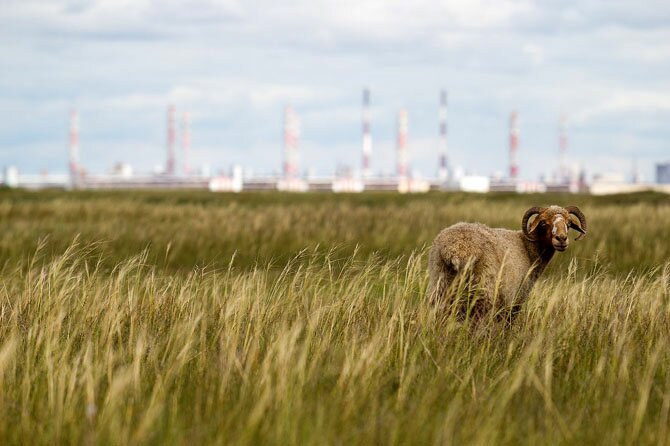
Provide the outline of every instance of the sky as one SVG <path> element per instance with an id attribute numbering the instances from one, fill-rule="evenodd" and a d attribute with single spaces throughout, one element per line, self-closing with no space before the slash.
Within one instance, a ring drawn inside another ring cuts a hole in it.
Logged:
<path id="1" fill-rule="evenodd" d="M 260 175 L 281 170 L 283 109 L 292 105 L 301 120 L 300 166 L 319 175 L 331 175 L 339 164 L 359 169 L 361 156 L 361 96 L 364 86 L 371 90 L 372 171 L 392 174 L 396 158 L 396 125 L 398 110 L 406 108 L 409 115 L 409 156 L 413 172 L 428 178 L 436 173 L 438 142 L 438 101 L 441 88 L 448 92 L 449 159 L 451 166 L 461 166 L 466 172 L 487 175 L 508 170 L 508 114 L 518 110 L 520 135 L 519 158 L 521 178 L 534 179 L 558 169 L 558 125 L 561 114 L 567 117 L 568 161 L 592 174 L 618 172 L 629 176 L 635 164 L 645 180 L 653 180 L 654 163 L 670 160 L 670 6 L 666 1 L 601 1 L 465 0 L 400 2 L 391 0 L 192 0 L 0 0 L 0 167 L 14 165 L 23 173 L 67 172 L 68 113 L 74 106 L 80 111 L 80 162 L 90 172 L 105 173 L 118 161 L 131 164 L 136 172 L 149 172 L 166 162 L 166 106 L 174 103 L 178 114 L 191 113 L 192 147 L 189 164 L 207 164 L 216 172 L 238 164 Z"/>

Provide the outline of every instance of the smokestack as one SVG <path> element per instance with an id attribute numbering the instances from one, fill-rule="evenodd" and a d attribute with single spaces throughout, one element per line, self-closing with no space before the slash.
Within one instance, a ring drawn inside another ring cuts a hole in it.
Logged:
<path id="1" fill-rule="evenodd" d="M 74 185 L 78 182 L 80 174 L 79 163 L 79 115 L 77 109 L 72 109 L 70 113 L 69 147 L 69 166 L 70 182 Z"/>
<path id="2" fill-rule="evenodd" d="M 511 180 L 516 180 L 518 177 L 518 155 L 519 133 L 518 125 L 517 120 L 518 116 L 516 111 L 513 111 L 510 116 L 510 133 L 509 137 L 510 147 L 509 146 L 510 154 L 510 172 L 509 172 Z"/>
<path id="3" fill-rule="evenodd" d="M 559 122 L 559 180 L 562 182 L 566 180 L 568 176 L 568 170 L 566 164 L 567 147 L 568 143 L 567 137 L 566 122 L 566 115 L 561 115 Z"/>
<path id="4" fill-rule="evenodd" d="M 636 184 L 640 182 L 640 175 L 638 167 L 637 158 L 633 158 L 632 161 L 631 182 L 635 184 Z"/>
<path id="5" fill-rule="evenodd" d="M 362 147 L 362 171 L 363 177 L 369 177 L 371 173 L 370 164 L 370 160 L 372 149 L 372 140 L 370 130 L 369 104 L 370 100 L 370 91 L 366 87 L 363 91 L 362 114 L 362 130 L 363 134 Z"/>
<path id="6" fill-rule="evenodd" d="M 440 103 L 438 119 L 439 119 L 439 163 L 438 176 L 439 180 L 444 181 L 448 180 L 448 169 L 447 152 L 448 148 L 447 135 L 447 93 L 443 89 L 440 93 Z"/>
<path id="7" fill-rule="evenodd" d="M 402 179 L 406 178 L 408 174 L 407 139 L 408 127 L 408 115 L 406 110 L 402 109 L 399 113 L 398 118 L 398 124 L 397 147 L 398 155 L 397 176 Z"/>
<path id="8" fill-rule="evenodd" d="M 298 174 L 298 150 L 300 131 L 300 126 L 299 119 L 294 111 L 291 107 L 286 107 L 284 114 L 284 160 L 283 173 L 285 180 L 297 178 Z"/>
<path id="9" fill-rule="evenodd" d="M 176 132 L 175 123 L 176 119 L 175 114 L 176 114 L 174 105 L 169 105 L 167 113 L 167 155 L 166 174 L 171 175 L 175 175 L 175 152 Z"/>
<path id="10" fill-rule="evenodd" d="M 191 168 L 189 162 L 189 154 L 191 150 L 191 140 L 190 119 L 190 115 L 188 112 L 184 112 L 182 116 L 182 138 L 183 160 L 184 166 L 183 164 L 184 175 L 191 175 Z"/>

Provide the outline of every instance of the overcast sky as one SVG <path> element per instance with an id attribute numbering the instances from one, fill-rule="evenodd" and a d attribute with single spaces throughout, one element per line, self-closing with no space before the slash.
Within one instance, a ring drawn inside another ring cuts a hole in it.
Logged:
<path id="1" fill-rule="evenodd" d="M 476 0 L 399 2 L 386 0 L 241 0 L 160 1 L 156 0 L 0 0 L 0 166 L 15 165 L 23 172 L 66 172 L 68 111 L 77 106 L 81 116 L 81 162 L 92 172 L 107 172 L 116 161 L 128 162 L 141 172 L 165 163 L 165 124 L 167 104 L 192 113 L 192 165 L 207 163 L 216 171 L 238 163 L 259 173 L 279 171 L 281 160 L 282 109 L 292 104 L 302 121 L 301 167 L 331 175 L 337 163 L 359 168 L 361 139 L 361 89 L 369 85 L 372 100 L 373 170 L 389 173 L 394 167 L 397 111 L 404 106 L 409 112 L 409 153 L 413 169 L 428 177 L 435 173 L 437 158 L 437 110 L 439 89 L 449 91 L 449 154 L 451 163 L 481 175 L 507 170 L 509 112 L 517 109 L 520 117 L 520 176 L 531 179 L 555 169 L 558 161 L 558 123 L 561 113 L 568 117 L 569 159 L 593 173 L 616 171 L 629 175 L 634 159 L 645 178 L 652 179 L 653 163 L 670 160 L 670 7 L 666 1 L 541 1 Z"/>

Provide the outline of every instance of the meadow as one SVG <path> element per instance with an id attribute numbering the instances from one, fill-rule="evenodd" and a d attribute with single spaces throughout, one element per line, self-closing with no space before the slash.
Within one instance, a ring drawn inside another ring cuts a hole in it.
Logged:
<path id="1" fill-rule="evenodd" d="M 249 193 L 235 195 L 198 192 L 32 192 L 0 190 L 0 444 L 275 444 L 279 445 L 420 444 L 670 444 L 670 197 L 654 193 L 592 198 L 584 195 L 481 195 L 434 193 L 418 196 Z M 588 217 L 589 235 L 555 258 L 511 327 L 491 321 L 474 326 L 437 313 L 425 302 L 427 246 L 440 229 L 458 221 L 479 221 L 495 226 L 518 228 L 523 211 L 532 205 L 577 204 Z"/>

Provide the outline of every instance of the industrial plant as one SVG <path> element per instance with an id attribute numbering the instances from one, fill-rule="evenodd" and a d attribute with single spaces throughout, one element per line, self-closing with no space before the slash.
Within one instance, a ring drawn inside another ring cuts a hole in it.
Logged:
<path id="1" fill-rule="evenodd" d="M 536 181 L 522 180 L 519 174 L 520 129 L 518 111 L 511 111 L 509 118 L 509 165 L 506 175 L 485 176 L 464 174 L 462 169 L 453 168 L 449 161 L 447 126 L 447 91 L 439 91 L 437 114 L 438 142 L 435 149 L 435 172 L 431 178 L 420 178 L 413 176 L 409 164 L 408 110 L 398 110 L 396 130 L 396 163 L 395 174 L 391 176 L 374 175 L 373 170 L 373 145 L 370 114 L 370 90 L 365 88 L 362 93 L 362 132 L 360 169 L 355 172 L 351 169 L 339 169 L 331 176 L 315 177 L 302 174 L 299 164 L 301 126 L 300 117 L 292 107 L 285 107 L 283 114 L 283 161 L 279 174 L 263 176 L 244 175 L 242 166 L 234 166 L 227 175 L 212 175 L 205 169 L 196 173 L 189 163 L 191 148 L 191 121 L 189 112 L 184 110 L 179 117 L 175 105 L 167 106 L 166 125 L 166 156 L 163 169 L 147 174 L 136 174 L 128 164 L 118 163 L 110 174 L 91 174 L 80 163 L 79 112 L 75 109 L 71 110 L 69 118 L 69 171 L 67 175 L 22 175 L 13 167 L 6 167 L 3 181 L 5 186 L 32 189 L 58 188 L 69 189 L 193 189 L 227 192 L 271 190 L 294 192 L 318 191 L 341 193 L 356 193 L 366 191 L 395 191 L 401 193 L 421 193 L 433 190 L 477 192 L 515 192 L 519 193 L 540 192 L 560 192 L 604 194 L 652 190 L 670 192 L 669 164 L 657 165 L 657 184 L 643 184 L 636 181 L 627 182 L 620 178 L 601 177 L 587 185 L 585 172 L 570 169 L 566 162 L 568 141 L 566 117 L 560 116 L 558 128 L 558 170 L 553 178 Z M 177 165 L 178 133 L 181 147 L 181 168 Z"/>

